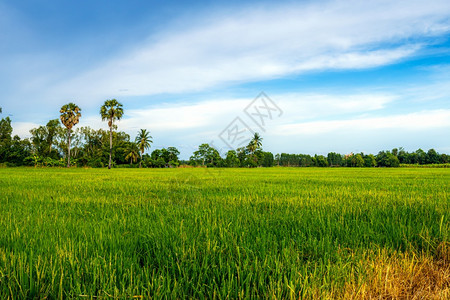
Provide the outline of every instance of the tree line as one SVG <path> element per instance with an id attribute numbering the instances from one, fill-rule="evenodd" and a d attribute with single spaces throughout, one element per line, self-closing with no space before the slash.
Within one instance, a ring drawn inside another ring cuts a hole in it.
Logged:
<path id="1" fill-rule="evenodd" d="M 188 160 L 179 160 L 180 151 L 175 147 L 170 147 L 154 150 L 150 153 L 144 153 L 150 149 L 153 142 L 150 132 L 146 129 L 140 129 L 133 140 L 126 132 L 118 131 L 117 121 L 121 119 L 124 113 L 123 105 L 115 99 L 107 99 L 99 110 L 102 121 L 107 121 L 108 130 L 100 129 L 96 130 L 89 127 L 76 127 L 81 117 L 81 108 L 73 103 L 64 104 L 60 110 L 60 118 L 49 120 L 46 124 L 30 130 L 31 138 L 22 139 L 18 136 L 12 136 L 11 118 L 7 117 L 0 120 L 0 163 L 9 166 L 52 166 L 109 167 L 149 167 L 153 168 L 176 167 L 182 165 L 212 167 L 270 167 L 274 166 L 291 167 L 397 167 L 403 164 L 408 165 L 450 164 L 450 156 L 446 154 L 439 154 L 434 149 L 430 149 L 426 152 L 420 148 L 414 152 L 408 152 L 401 148 L 395 148 L 390 151 L 381 151 L 377 154 L 351 153 L 346 155 L 330 152 L 327 156 L 321 155 L 295 154 L 282 153 L 274 155 L 270 152 L 264 151 L 262 147 L 262 137 L 256 132 L 247 146 L 221 153 L 208 143 L 201 144 Z"/>
<path id="2" fill-rule="evenodd" d="M 305 167 L 309 167 L 313 166 L 318 167 L 398 167 L 401 165 L 421 165 L 444 164 L 450 163 L 450 156 L 446 154 L 439 154 L 434 149 L 430 149 L 426 152 L 420 148 L 414 152 L 408 152 L 401 147 L 395 148 L 390 151 L 380 151 L 377 155 L 360 153 L 352 153 L 344 155 L 339 153 L 331 152 L 326 156 L 321 155 L 291 154 L 282 153 L 275 156 L 275 164 L 281 166 Z"/>

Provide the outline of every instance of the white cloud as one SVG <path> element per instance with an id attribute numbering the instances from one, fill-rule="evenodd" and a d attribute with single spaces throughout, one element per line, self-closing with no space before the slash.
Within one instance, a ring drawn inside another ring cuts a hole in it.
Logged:
<path id="1" fill-rule="evenodd" d="M 331 1 L 311 4 L 292 4 L 242 9 L 230 14 L 215 13 L 208 17 L 202 16 L 191 25 L 180 27 L 172 27 L 124 53 L 99 66 L 86 71 L 49 89 L 50 94 L 72 95 L 81 99 L 102 99 L 111 95 L 142 95 L 199 91 L 222 83 L 251 81 L 269 79 L 312 70 L 335 69 L 358 69 L 385 65 L 413 55 L 424 46 L 420 38 L 442 35 L 449 32 L 450 5 L 448 1 L 425 2 L 421 1 Z"/>
<path id="2" fill-rule="evenodd" d="M 16 135 L 20 136 L 22 138 L 27 138 L 31 137 L 31 135 L 29 131 L 34 128 L 36 128 L 42 125 L 43 124 L 39 124 L 31 122 L 11 122 L 11 126 L 13 127 L 13 136 Z"/>
<path id="3" fill-rule="evenodd" d="M 384 94 L 346 94 L 342 95 L 324 94 L 313 94 L 291 93 L 289 94 L 282 94 L 271 97 L 281 108 L 285 112 L 282 120 L 290 120 L 286 122 L 297 122 L 303 120 L 321 118 L 327 118 L 335 116 L 359 113 L 365 113 L 385 108 L 390 102 L 395 101 L 398 97 L 394 95 Z"/>
<path id="4" fill-rule="evenodd" d="M 332 69 L 361 69 L 391 64 L 421 53 L 434 38 L 445 38 L 450 31 L 450 1 L 327 1 L 306 4 L 271 4 L 236 9 L 233 12 L 200 12 L 193 20 L 182 20 L 137 45 L 122 46 L 120 52 L 97 59 L 90 57 L 96 63 L 86 63 L 87 68 L 73 68 L 74 63 L 65 57 L 74 57 L 78 47 L 74 45 L 74 53 L 59 53 L 57 48 L 51 53 L 28 52 L 27 56 L 0 56 L 0 62 L 6 68 L 0 69 L 0 77 L 5 91 L 3 98 L 10 102 L 1 105 L 16 117 L 36 122 L 58 117 L 51 114 L 67 101 L 74 101 L 83 108 L 83 116 L 78 126 L 90 126 L 94 128 L 107 128 L 97 115 L 88 114 L 95 107 L 95 111 L 107 97 L 128 98 L 141 103 L 144 109 L 127 109 L 125 118 L 119 123 L 119 130 L 125 130 L 133 136 L 139 128 L 149 128 L 158 144 L 197 145 L 215 138 L 234 117 L 244 115 L 242 111 L 252 99 L 212 99 L 210 101 L 157 104 L 158 106 L 146 107 L 146 97 L 132 99 L 131 96 L 155 95 L 161 93 L 207 92 L 212 87 L 222 88 L 237 83 L 287 77 L 294 74 Z M 370 91 L 364 93 L 345 95 L 285 93 L 270 96 L 285 112 L 267 132 L 267 139 L 280 135 L 280 145 L 291 143 L 297 136 L 311 136 L 312 133 L 319 137 L 323 134 L 353 130 L 362 134 L 365 131 L 379 132 L 396 128 L 413 133 L 414 130 L 448 129 L 449 104 L 443 104 L 427 107 L 423 100 L 443 102 L 449 94 L 448 75 L 446 80 L 436 80 L 435 84 L 416 88 L 397 87 L 389 93 L 374 93 Z M 3 22 L 0 17 L 0 28 L 14 28 L 15 23 L 23 23 L 17 39 L 26 39 L 30 34 L 25 27 L 27 22 L 18 22 L 13 15 Z M 16 135 L 29 136 L 28 129 L 39 126 L 33 123 L 17 122 L 13 124 Z M 402 100 L 404 112 L 401 114 L 390 104 Z M 374 112 L 385 114 L 381 117 L 375 117 Z"/>
<path id="5" fill-rule="evenodd" d="M 140 128 L 151 128 L 151 130 L 173 134 L 177 132 L 198 131 L 203 133 L 207 132 L 216 135 L 237 116 L 245 118 L 244 109 L 250 104 L 253 99 L 249 98 L 215 99 L 193 103 L 161 104 L 156 107 L 152 107 L 141 109 L 131 109 L 127 110 L 126 118 L 120 121 L 120 126 L 128 131 L 136 131 Z M 271 95 L 271 99 L 284 111 L 282 118 L 283 122 L 293 122 L 320 117 L 329 117 L 343 114 L 362 113 L 382 109 L 389 103 L 395 100 L 396 96 L 381 94 L 365 94 L 335 95 L 290 93 L 284 94 Z M 92 124 L 101 125 L 99 117 L 94 116 L 86 119 L 79 124 Z"/>
<path id="6" fill-rule="evenodd" d="M 436 110 L 416 112 L 407 114 L 378 117 L 369 117 L 352 119 L 336 120 L 315 121 L 303 123 L 285 124 L 273 129 L 273 134 L 290 136 L 299 135 L 317 135 L 325 133 L 339 131 L 343 132 L 364 131 L 374 131 L 382 129 L 396 129 L 412 131 L 433 129 L 434 128 L 446 128 L 450 127 L 450 110 L 441 109 Z"/>
<path id="7" fill-rule="evenodd" d="M 128 110 L 127 115 L 127 119 L 124 120 L 123 124 L 128 127 L 133 128 L 140 128 L 143 124 L 147 124 L 151 128 L 159 130 L 169 131 L 183 129 L 189 129 L 204 128 L 210 126 L 218 121 L 221 117 L 235 114 L 243 109 L 248 101 L 248 99 L 228 99 L 224 100 L 218 100 L 206 101 L 195 103 L 185 103 L 160 105 L 156 108 L 140 109 L 136 109 Z"/>

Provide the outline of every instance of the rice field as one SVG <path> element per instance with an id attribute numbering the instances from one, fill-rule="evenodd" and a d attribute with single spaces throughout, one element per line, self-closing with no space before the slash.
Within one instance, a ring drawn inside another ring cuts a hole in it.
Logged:
<path id="1" fill-rule="evenodd" d="M 111 169 L 3 168 L 0 172 L 0 299 L 66 299 L 194 298 L 223 299 L 229 298 L 322 299 L 414 298 L 443 299 L 450 297 L 450 252 L 449 247 L 450 169 L 399 168 L 395 169 L 369 168 L 283 168 L 227 169 L 184 168 L 172 169 Z"/>

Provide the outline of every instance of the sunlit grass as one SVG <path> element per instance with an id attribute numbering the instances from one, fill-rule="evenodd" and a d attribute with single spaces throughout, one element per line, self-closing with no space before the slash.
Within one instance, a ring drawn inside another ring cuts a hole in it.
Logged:
<path id="1" fill-rule="evenodd" d="M 380 295 L 381 283 L 376 278 L 390 273 L 384 269 L 390 265 L 398 267 L 400 273 L 415 276 L 417 268 L 402 268 L 409 263 L 418 265 L 427 262 L 432 266 L 449 265 L 442 257 L 442 249 L 449 241 L 449 213 L 450 169 L 346 169 L 282 168 L 258 169 L 46 169 L 0 169 L 0 298 L 45 298 L 90 297 L 95 296 L 128 298 L 133 296 L 213 298 L 274 297 L 278 298 L 365 297 Z M 440 290 L 442 294 L 449 286 L 449 279 L 443 275 Z"/>

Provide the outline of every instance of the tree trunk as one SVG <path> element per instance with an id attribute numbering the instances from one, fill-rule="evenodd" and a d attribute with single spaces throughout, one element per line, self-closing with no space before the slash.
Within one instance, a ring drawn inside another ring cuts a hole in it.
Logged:
<path id="1" fill-rule="evenodd" d="M 142 168 L 142 159 L 143 153 L 142 151 L 140 157 L 141 155 L 140 159 L 141 157 L 140 161 L 139 168 Z"/>
<path id="2" fill-rule="evenodd" d="M 108 169 L 111 169 L 112 152 L 112 123 L 111 121 L 110 132 L 110 146 L 109 161 Z"/>
<path id="3" fill-rule="evenodd" d="M 68 162 L 67 167 L 70 168 L 70 153 L 71 137 L 71 129 L 68 129 Z"/>

